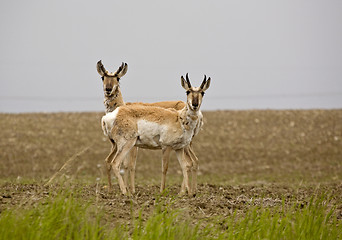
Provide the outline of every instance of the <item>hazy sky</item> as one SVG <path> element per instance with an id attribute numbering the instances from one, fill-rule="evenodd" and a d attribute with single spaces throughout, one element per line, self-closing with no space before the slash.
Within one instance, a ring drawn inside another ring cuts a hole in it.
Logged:
<path id="1" fill-rule="evenodd" d="M 115 71 L 123 61 L 128 63 L 128 72 L 121 80 L 121 87 L 125 101 L 138 101 L 185 100 L 185 93 L 180 84 L 180 76 L 188 72 L 193 85 L 200 85 L 204 74 L 212 78 L 211 86 L 207 92 L 202 106 L 202 110 L 232 109 L 342 108 L 342 0 L 269 0 L 179 1 L 74 1 L 70 0 L 44 1 L 25 1 L 1 1 L 0 16 L 1 43 L 0 48 L 0 112 L 104 111 L 103 102 L 102 82 L 96 70 L 96 62 L 101 59 L 108 70 Z"/>

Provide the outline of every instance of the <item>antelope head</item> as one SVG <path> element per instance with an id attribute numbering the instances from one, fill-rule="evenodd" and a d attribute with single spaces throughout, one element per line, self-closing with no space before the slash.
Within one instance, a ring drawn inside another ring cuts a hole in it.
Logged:
<path id="1" fill-rule="evenodd" d="M 204 75 L 204 79 L 200 87 L 192 87 L 190 81 L 188 77 L 188 74 L 186 74 L 186 78 L 185 80 L 183 76 L 181 76 L 181 83 L 182 87 L 186 90 L 187 98 L 187 107 L 194 111 L 198 111 L 200 108 L 205 91 L 209 88 L 211 79 L 210 76 L 207 80 L 206 75 Z"/>
<path id="2" fill-rule="evenodd" d="M 112 73 L 107 71 L 104 66 L 100 59 L 97 63 L 97 70 L 102 79 L 103 83 L 103 87 L 104 93 L 106 97 L 109 97 L 115 94 L 119 86 L 119 82 L 120 78 L 124 76 L 126 74 L 128 67 L 127 63 L 122 63 L 122 65 L 118 68 L 116 72 Z"/>

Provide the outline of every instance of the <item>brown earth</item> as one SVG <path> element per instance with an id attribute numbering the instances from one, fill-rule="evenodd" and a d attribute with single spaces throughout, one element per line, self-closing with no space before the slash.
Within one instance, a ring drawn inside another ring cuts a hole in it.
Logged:
<path id="1" fill-rule="evenodd" d="M 102 221 L 114 226 L 118 223 L 130 224 L 132 220 L 139 217 L 145 221 L 155 209 L 156 206 L 168 207 L 168 209 L 176 209 L 181 211 L 182 216 L 196 224 L 200 220 L 206 223 L 211 222 L 216 219 L 221 220 L 228 216 L 235 214 L 242 216 L 249 209 L 254 206 L 270 208 L 290 208 L 294 205 L 301 209 L 307 205 L 312 197 L 320 198 L 323 195 L 328 195 L 330 199 L 329 208 L 335 208 L 334 211 L 338 219 L 342 222 L 342 204 L 341 200 L 342 192 L 342 184 L 328 184 L 313 186 L 307 186 L 294 188 L 287 185 L 273 184 L 252 184 L 231 186 L 225 185 L 199 184 L 199 194 L 195 197 L 177 196 L 180 186 L 175 185 L 168 188 L 165 194 L 160 195 L 158 186 L 152 185 L 138 185 L 137 192 L 133 197 L 125 196 L 119 193 L 119 189 L 117 186 L 113 192 L 109 193 L 103 184 L 84 185 L 75 183 L 68 187 L 59 185 L 45 186 L 41 184 L 28 184 L 6 183 L 1 186 L 0 199 L 0 213 L 7 208 L 30 208 L 39 206 L 39 203 L 63 191 L 71 191 L 77 196 L 97 207 L 103 210 L 104 214 Z"/>
<path id="2" fill-rule="evenodd" d="M 103 135 L 100 124 L 102 113 L 11 114 L 0 114 L 1 131 L 0 136 L 0 210 L 20 206 L 27 207 L 34 206 L 41 200 L 53 195 L 66 186 L 79 194 L 88 201 L 103 208 L 107 214 L 104 220 L 112 222 L 130 221 L 132 214 L 136 216 L 143 207 L 142 215 L 145 219 L 160 200 L 174 208 L 180 209 L 194 221 L 219 216 L 223 217 L 231 214 L 235 211 L 242 214 L 253 205 L 262 205 L 268 207 L 281 206 L 283 200 L 286 206 L 297 202 L 301 206 L 306 204 L 309 198 L 314 195 L 326 194 L 330 195 L 338 217 L 342 217 L 342 110 L 266 111 L 226 111 L 204 112 L 205 124 L 200 134 L 195 138 L 193 146 L 200 162 L 199 184 L 199 192 L 195 198 L 177 196 L 182 178 L 179 165 L 173 153 L 170 162 L 167 182 L 168 190 L 163 196 L 158 193 L 161 173 L 161 151 L 139 150 L 136 177 L 137 193 L 131 197 L 122 196 L 114 179 L 115 188 L 111 193 L 107 193 L 104 160 L 109 151 L 110 145 Z M 69 160 L 68 167 L 59 173 L 51 186 L 43 185 Z"/>

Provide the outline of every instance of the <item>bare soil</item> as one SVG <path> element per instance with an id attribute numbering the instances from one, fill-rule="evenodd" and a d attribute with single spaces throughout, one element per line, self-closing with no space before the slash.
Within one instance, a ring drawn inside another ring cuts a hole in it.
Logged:
<path id="1" fill-rule="evenodd" d="M 315 186 L 309 186 L 294 188 L 285 185 L 273 184 L 260 184 L 228 186 L 223 185 L 199 184 L 199 194 L 195 197 L 177 196 L 180 186 L 170 186 L 164 194 L 159 194 L 159 189 L 157 185 L 145 186 L 138 185 L 136 194 L 132 196 L 125 196 L 119 193 L 119 189 L 117 186 L 113 192 L 108 193 L 105 185 L 101 184 L 74 184 L 66 189 L 60 185 L 44 186 L 41 184 L 22 184 L 6 183 L 1 186 L 0 199 L 0 212 L 8 208 L 19 208 L 17 207 L 29 208 L 36 207 L 41 202 L 45 200 L 49 197 L 54 196 L 62 191 L 71 191 L 75 193 L 75 196 L 80 197 L 97 207 L 104 210 L 105 214 L 101 220 L 112 225 L 119 223 L 131 224 L 132 220 L 139 217 L 143 220 L 147 219 L 153 211 L 157 205 L 167 206 L 170 209 L 180 209 L 183 216 L 195 223 L 201 220 L 223 219 L 231 214 L 243 215 L 250 207 L 257 206 L 269 208 L 280 208 L 293 206 L 294 204 L 301 208 L 308 204 L 311 197 L 317 196 L 328 195 L 331 199 L 330 206 L 335 209 L 335 213 L 338 219 L 342 220 L 342 204 L 341 200 L 342 192 L 342 184 L 331 184 Z"/>

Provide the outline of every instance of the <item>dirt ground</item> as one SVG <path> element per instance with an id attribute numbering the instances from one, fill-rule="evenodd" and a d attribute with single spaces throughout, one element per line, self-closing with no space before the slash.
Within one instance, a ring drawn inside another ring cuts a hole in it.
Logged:
<path id="1" fill-rule="evenodd" d="M 105 213 L 101 220 L 114 226 L 118 223 L 130 224 L 132 219 L 140 217 L 144 220 L 147 219 L 158 204 L 167 205 L 169 209 L 180 209 L 183 216 L 195 223 L 199 221 L 206 220 L 211 221 L 215 219 L 222 219 L 233 214 L 242 215 L 253 206 L 272 208 L 290 207 L 294 204 L 301 208 L 308 204 L 310 198 L 314 196 L 320 197 L 323 193 L 331 197 L 330 207 L 335 208 L 335 213 L 338 219 L 342 221 L 342 204 L 341 200 L 342 192 L 342 184 L 331 184 L 309 187 L 309 186 L 294 188 L 285 185 L 273 184 L 241 185 L 231 186 L 204 184 L 199 184 L 199 193 L 196 197 L 178 196 L 179 186 L 172 186 L 168 188 L 166 194 L 159 195 L 159 189 L 156 185 L 146 186 L 137 185 L 137 193 L 132 196 L 125 196 L 119 193 L 119 189 L 117 186 L 113 192 L 109 193 L 103 184 L 85 185 L 74 184 L 68 188 L 72 190 L 78 196 L 103 210 Z M 6 183 L 1 186 L 0 205 L 0 212 L 7 208 L 15 208 L 19 207 L 30 208 L 37 206 L 39 202 L 43 201 L 49 197 L 54 195 L 61 191 L 61 186 L 56 185 L 44 187 L 42 184 L 20 184 Z"/>
<path id="2" fill-rule="evenodd" d="M 103 209 L 106 213 L 104 221 L 113 222 L 130 222 L 132 215 L 136 217 L 142 208 L 142 218 L 147 218 L 159 201 L 175 209 L 179 209 L 193 221 L 230 215 L 234 212 L 242 214 L 252 206 L 279 207 L 284 203 L 286 207 L 295 203 L 300 207 L 305 205 L 311 196 L 325 194 L 331 196 L 331 203 L 338 218 L 342 218 L 342 110 L 266 111 L 222 111 L 204 112 L 205 122 L 203 129 L 194 141 L 193 147 L 200 161 L 199 188 L 196 197 L 179 197 L 181 178 L 180 168 L 174 154 L 172 154 L 169 167 L 166 193 L 160 196 L 159 189 L 161 170 L 161 151 L 139 150 L 136 177 L 136 194 L 131 197 L 123 196 L 120 192 L 115 178 L 113 191 L 108 194 L 104 165 L 104 160 L 109 151 L 110 145 L 103 135 L 100 124 L 102 113 L 13 114 L 0 114 L 1 129 L 0 134 L 0 212 L 7 208 L 32 207 L 66 187 L 79 194 L 82 198 Z M 57 175 L 51 186 L 43 186 L 61 167 L 66 161 L 70 161 L 67 167 Z"/>

